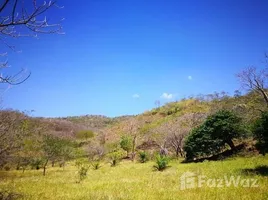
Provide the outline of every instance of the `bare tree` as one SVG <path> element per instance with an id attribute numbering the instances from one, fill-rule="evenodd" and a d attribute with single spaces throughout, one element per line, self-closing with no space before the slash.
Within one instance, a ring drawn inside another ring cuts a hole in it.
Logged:
<path id="1" fill-rule="evenodd" d="M 173 150 L 176 156 L 177 157 L 182 156 L 183 158 L 184 154 L 183 148 L 184 142 L 184 137 L 188 135 L 191 130 L 201 124 L 204 119 L 206 118 L 206 114 L 202 113 L 189 113 L 191 114 L 186 114 L 176 118 L 168 121 L 155 128 L 152 132 L 157 135 L 154 136 L 154 138 L 160 147 L 160 152 L 164 149 L 168 148 Z"/>
<path id="2" fill-rule="evenodd" d="M 188 133 L 191 130 L 187 127 L 186 129 L 180 121 L 182 120 L 178 118 L 164 123 L 162 124 L 158 127 L 153 130 L 154 132 L 158 134 L 159 135 L 154 137 L 156 141 L 160 147 L 160 154 L 162 155 L 166 155 L 168 151 L 167 149 L 170 148 L 175 151 L 176 157 L 182 156 L 184 155 L 183 150 L 183 144 L 184 138 Z"/>
<path id="3" fill-rule="evenodd" d="M 256 67 L 248 67 L 248 68 L 242 71 L 241 73 L 237 74 L 237 76 L 243 88 L 250 91 L 254 91 L 260 94 L 264 99 L 268 107 L 268 95 L 267 91 L 268 75 L 268 68 L 263 69 L 258 71 Z"/>
<path id="4" fill-rule="evenodd" d="M 0 166 L 2 166 L 6 163 L 11 163 L 15 161 L 19 157 L 21 158 L 26 156 L 26 150 L 28 155 L 29 153 L 26 147 L 29 144 L 30 140 L 33 141 L 38 137 L 39 133 L 43 130 L 43 126 L 39 122 L 37 119 L 32 119 L 24 113 L 19 112 L 11 110 L 4 110 L 0 112 Z M 31 146 L 33 146 L 31 142 Z"/>
<path id="5" fill-rule="evenodd" d="M 26 119 L 26 116 L 21 113 L 20 113 L 13 111 L 1 111 L 0 114 L 0 162 L 0 166 L 4 164 L 9 160 L 11 159 L 11 155 L 21 147 L 21 141 L 23 136 L 24 136 L 21 131 L 21 126 L 22 122 Z"/>
<path id="6" fill-rule="evenodd" d="M 56 1 L 43 1 L 40 3 L 36 0 L 29 1 L 19 0 L 2 0 L 0 3 L 0 42 L 9 49 L 16 52 L 16 47 L 8 43 L 8 38 L 18 38 L 24 36 L 37 37 L 37 33 L 46 34 L 51 34 L 55 33 L 62 34 L 62 27 L 60 21 L 56 23 L 50 23 L 48 19 L 44 14 L 50 9 L 54 7 L 60 8 L 56 3 Z M 12 75 L 5 75 L 1 72 L 0 75 L 0 83 L 3 83 L 15 85 L 22 83 L 30 77 L 31 73 L 25 73 L 25 70 L 22 70 L 17 73 Z M 7 56 L 7 52 L 0 52 L 0 56 L 4 58 L 0 61 L 0 72 L 9 66 L 8 62 L 5 58 Z"/>
<path id="7" fill-rule="evenodd" d="M 181 128 L 176 132 L 171 132 L 168 134 L 166 139 L 168 143 L 173 149 L 175 151 L 176 157 L 180 157 L 178 156 L 184 157 L 183 145 L 185 136 L 190 132 L 190 129 L 188 128 Z"/>
<path id="8" fill-rule="evenodd" d="M 126 122 L 128 125 L 124 131 L 125 132 L 130 135 L 132 139 L 131 154 L 131 160 L 134 161 L 135 159 L 136 153 L 136 149 L 137 143 L 141 136 L 141 128 L 145 123 L 142 119 L 142 118 L 137 117 L 135 118 L 131 118 L 126 121 Z"/>

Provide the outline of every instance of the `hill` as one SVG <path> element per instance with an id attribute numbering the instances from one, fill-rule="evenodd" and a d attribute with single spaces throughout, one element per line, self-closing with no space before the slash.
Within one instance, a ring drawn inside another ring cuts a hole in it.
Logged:
<path id="1" fill-rule="evenodd" d="M 265 104 L 258 94 L 253 92 L 243 95 L 228 96 L 225 92 L 206 95 L 200 95 L 174 102 L 170 102 L 160 107 L 158 107 L 135 116 L 124 116 L 112 118 L 98 115 L 73 116 L 61 118 L 40 118 L 41 121 L 49 124 L 49 128 L 55 135 L 64 135 L 70 137 L 75 138 L 75 134 L 81 130 L 90 130 L 94 132 L 96 136 L 94 140 L 98 141 L 103 140 L 107 143 L 112 143 L 119 142 L 121 135 L 129 135 L 134 138 L 135 136 L 135 144 L 138 149 L 159 149 L 161 146 L 173 149 L 170 143 L 172 139 L 172 134 L 175 133 L 184 137 L 190 132 L 190 130 L 199 125 L 205 120 L 207 116 L 221 109 L 226 109 L 231 110 L 241 116 L 245 123 L 248 124 L 255 120 L 259 115 L 261 110 Z"/>

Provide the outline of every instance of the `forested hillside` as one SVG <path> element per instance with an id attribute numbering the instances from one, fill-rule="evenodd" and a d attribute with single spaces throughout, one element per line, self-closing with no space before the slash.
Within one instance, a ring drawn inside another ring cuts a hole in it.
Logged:
<path id="1" fill-rule="evenodd" d="M 104 152 L 109 152 L 113 145 L 119 144 L 122 137 L 127 136 L 131 142 L 131 147 L 128 152 L 129 156 L 133 154 L 138 150 L 142 150 L 159 151 L 164 148 L 168 150 L 170 154 L 184 157 L 183 147 L 185 138 L 190 133 L 193 128 L 197 127 L 205 121 L 206 117 L 220 110 L 230 110 L 237 114 L 242 119 L 247 131 L 247 138 L 251 138 L 250 125 L 260 116 L 262 108 L 265 108 L 265 103 L 259 94 L 253 92 L 243 95 L 237 92 L 234 96 L 228 96 L 225 92 L 206 95 L 200 95 L 175 102 L 171 102 L 136 116 L 125 116 L 114 118 L 110 118 L 103 116 L 96 116 L 92 115 L 60 118 L 38 118 L 30 117 L 22 113 L 7 110 L 1 111 L 1 127 L 12 134 L 2 138 L 2 141 L 7 141 L 11 143 L 19 143 L 26 138 L 30 140 L 40 134 L 47 134 L 63 138 L 70 139 L 77 142 L 81 141 L 80 147 L 89 151 L 100 148 Z M 81 142 L 84 139 L 77 136 L 82 131 L 91 131 L 95 134 L 85 141 Z M 8 155 L 13 153 L 13 151 L 17 151 L 17 147 L 9 152 L 3 147 L 1 147 L 1 155 L 4 156 L 4 151 Z M 15 134 L 13 129 L 18 129 Z"/>

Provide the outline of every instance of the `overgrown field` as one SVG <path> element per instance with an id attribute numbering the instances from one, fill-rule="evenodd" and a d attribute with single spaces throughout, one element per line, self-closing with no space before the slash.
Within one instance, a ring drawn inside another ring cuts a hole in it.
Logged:
<path id="1" fill-rule="evenodd" d="M 120 199 L 124 200 L 129 199 L 166 199 L 170 200 L 189 199 L 199 200 L 208 199 L 237 199 L 268 199 L 268 156 L 265 157 L 261 156 L 246 158 L 233 158 L 223 161 L 206 161 L 202 163 L 197 163 L 183 164 L 178 161 L 171 161 L 169 168 L 162 172 L 152 170 L 155 162 L 139 163 L 133 163 L 130 161 L 123 161 L 117 167 L 112 167 L 107 163 L 103 163 L 101 168 L 97 170 L 90 169 L 85 180 L 77 184 L 78 177 L 77 170 L 73 163 L 69 163 L 64 169 L 57 167 L 49 167 L 46 176 L 42 176 L 41 170 L 27 170 L 23 173 L 22 171 L 0 171 L 0 187 L 2 191 L 6 190 L 15 192 L 23 195 L 22 199 L 58 199 L 76 199 L 92 199 L 96 200 L 101 199 Z M 197 187 L 197 176 L 194 181 L 196 188 L 185 188 L 184 190 L 180 177 L 186 172 L 191 172 L 201 176 L 200 180 L 204 180 L 206 182 L 201 183 L 201 187 Z M 228 186 L 225 181 L 229 181 L 232 175 L 235 181 L 239 180 L 238 185 L 232 184 Z M 216 186 L 211 182 L 207 182 L 208 178 L 217 179 L 223 179 L 224 182 L 216 181 Z M 247 179 L 242 184 L 241 179 Z M 253 179 L 258 181 L 256 186 Z"/>

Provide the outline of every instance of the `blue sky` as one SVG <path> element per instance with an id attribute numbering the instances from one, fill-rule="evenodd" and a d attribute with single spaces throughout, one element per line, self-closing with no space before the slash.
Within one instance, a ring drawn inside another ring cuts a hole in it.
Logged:
<path id="1" fill-rule="evenodd" d="M 249 65 L 261 66 L 264 51 L 268 49 L 268 30 L 267 26 L 268 16 L 268 0 L 217 0 L 205 1 L 159 0 L 82 0 L 80 1 L 59 1 L 59 5 L 64 5 L 64 9 L 53 9 L 47 15 L 53 22 L 65 17 L 63 24 L 65 35 L 40 35 L 39 39 L 25 38 L 10 41 L 23 51 L 19 53 L 10 52 L 8 57 L 11 67 L 7 72 L 15 72 L 26 67 L 33 75 L 23 84 L 9 88 L 3 95 L 3 107 L 21 110 L 36 110 L 32 115 L 49 117 L 94 114 L 113 116 L 129 114 L 138 114 L 155 107 L 154 101 L 159 100 L 163 103 L 192 95 L 226 91 L 231 94 L 240 87 L 234 75 Z"/>

